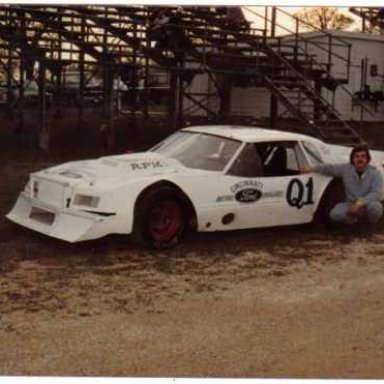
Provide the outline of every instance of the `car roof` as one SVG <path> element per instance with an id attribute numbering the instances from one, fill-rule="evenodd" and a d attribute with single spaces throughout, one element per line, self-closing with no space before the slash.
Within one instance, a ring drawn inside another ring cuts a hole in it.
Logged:
<path id="1" fill-rule="evenodd" d="M 209 125 L 207 126 L 199 126 L 183 128 L 182 131 L 210 134 L 220 136 L 245 142 L 279 141 L 293 141 L 300 140 L 313 141 L 318 143 L 322 143 L 321 141 L 313 137 L 301 134 L 258 127 L 250 126 L 226 125 Z"/>

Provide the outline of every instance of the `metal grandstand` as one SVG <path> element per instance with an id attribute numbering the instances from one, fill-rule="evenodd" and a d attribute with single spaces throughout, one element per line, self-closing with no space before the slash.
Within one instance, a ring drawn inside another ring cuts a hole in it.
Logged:
<path id="1" fill-rule="evenodd" d="M 195 116 L 198 109 L 208 123 L 251 123 L 257 116 L 239 116 L 231 107 L 231 89 L 238 84 L 266 87 L 271 93 L 270 126 L 275 126 L 281 118 L 295 119 L 310 133 L 327 141 L 352 145 L 363 141 L 334 107 L 321 94 L 322 87 L 333 91 L 349 81 L 350 45 L 326 33 L 328 44 L 321 48 L 326 52 L 321 59 L 311 53 L 310 42 L 305 40 L 300 33 L 303 22 L 293 17 L 295 28 L 291 31 L 278 23 L 278 15 L 286 12 L 271 6 L 272 11 L 259 14 L 248 8 L 254 17 L 262 20 L 261 27 L 234 28 L 228 24 L 225 13 L 217 7 L 166 7 L 169 35 L 157 36 L 153 32 L 153 21 L 160 8 L 151 6 L 114 6 L 86 5 L 46 6 L 9 4 L 0 6 L 0 69 L 2 85 L 6 90 L 6 107 L 10 115 L 16 111 L 22 115 L 26 104 L 26 84 L 34 80 L 38 85 L 38 102 L 40 117 L 40 134 L 42 147 L 48 147 L 50 127 L 47 123 L 47 107 L 50 102 L 61 108 L 66 108 L 68 100 L 76 100 L 80 122 L 88 100 L 100 102 L 109 133 L 113 137 L 113 120 L 116 113 L 124 114 L 134 125 L 138 118 L 165 118 L 173 131 Z M 204 73 L 214 86 L 208 91 L 197 91 L 191 86 L 195 77 Z M 149 103 L 150 96 L 157 92 L 166 94 L 165 108 L 157 108 Z M 332 75 L 332 66 L 336 59 L 346 67 L 342 78 Z M 116 107 L 122 90 L 128 94 L 123 107 Z M 79 77 L 73 91 L 67 82 L 71 74 Z M 285 116 L 278 110 L 278 105 L 284 106 Z M 335 51 L 335 44 L 346 49 Z M 97 79 L 97 86 L 92 86 Z"/>

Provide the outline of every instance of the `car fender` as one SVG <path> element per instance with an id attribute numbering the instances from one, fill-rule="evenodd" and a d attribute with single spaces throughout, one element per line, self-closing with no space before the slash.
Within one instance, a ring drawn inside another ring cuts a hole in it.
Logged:
<path id="1" fill-rule="evenodd" d="M 315 201 L 314 209 L 313 212 L 314 216 L 327 190 L 333 182 L 337 182 L 338 178 L 321 175 L 319 173 L 319 178 L 320 180 L 318 188 L 318 193 L 317 198 Z"/>
<path id="2" fill-rule="evenodd" d="M 189 195 L 180 184 L 173 177 L 165 177 L 163 175 L 153 177 L 143 178 L 132 180 L 130 183 L 113 190 L 112 193 L 112 198 L 115 203 L 117 226 L 120 228 L 119 233 L 131 233 L 133 228 L 136 204 L 140 197 L 148 190 L 157 186 L 166 185 L 171 185 L 183 195 L 190 205 L 195 215 L 196 213 L 196 208 L 195 204 L 191 199 Z"/>

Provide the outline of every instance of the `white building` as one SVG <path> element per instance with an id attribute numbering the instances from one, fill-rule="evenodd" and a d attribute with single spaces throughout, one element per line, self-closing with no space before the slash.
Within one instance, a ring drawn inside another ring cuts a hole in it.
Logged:
<path id="1" fill-rule="evenodd" d="M 372 94 L 378 91 L 384 93 L 384 36 L 380 35 L 373 35 L 364 33 L 341 31 L 336 30 L 330 32 L 334 40 L 332 46 L 333 53 L 340 53 L 340 57 L 346 57 L 346 47 L 339 43 L 337 39 L 345 42 L 350 45 L 350 69 L 349 76 L 346 72 L 347 67 L 341 59 L 334 58 L 332 61 L 331 72 L 332 77 L 337 78 L 347 78 L 349 82 L 343 85 L 352 95 L 364 89 L 364 85 L 368 85 Z M 374 113 L 372 115 L 365 111 L 360 107 L 352 102 L 350 96 L 342 88 L 338 87 L 334 96 L 331 91 L 323 90 L 323 94 L 329 102 L 334 102 L 334 106 L 341 114 L 344 120 L 360 120 L 361 116 L 363 120 L 374 121 L 384 121 L 384 101 L 378 102 L 366 100 L 362 103 Z M 327 46 L 329 38 L 320 32 L 309 32 L 301 35 L 307 40 Z M 323 59 L 328 53 L 312 44 L 309 44 L 310 51 L 318 57 Z"/>
<path id="2" fill-rule="evenodd" d="M 323 87 L 322 96 L 338 110 L 344 120 L 353 121 L 384 121 L 384 101 L 375 102 L 371 100 L 363 101 L 363 105 L 369 109 L 371 114 L 352 101 L 352 95 L 364 89 L 364 85 L 368 85 L 371 92 L 384 92 L 384 36 L 356 32 L 336 31 L 329 31 L 328 35 L 321 32 L 309 32 L 300 34 L 300 39 L 299 43 L 308 53 L 312 54 L 317 62 L 327 63 L 329 59 L 329 47 L 331 47 L 331 76 L 344 82 L 333 92 Z M 258 118 L 267 118 L 270 114 L 270 91 L 263 87 L 249 87 L 233 87 L 231 95 L 231 113 L 237 115 L 252 116 Z M 207 74 L 196 76 L 191 87 L 193 92 L 200 94 L 200 101 L 206 104 L 210 109 L 218 110 L 219 102 L 218 98 L 212 98 L 204 99 L 203 92 L 209 93 L 214 91 L 214 86 Z M 295 36 L 284 37 L 284 43 L 295 43 Z M 279 103 L 279 113 L 284 112 L 284 106 Z M 196 114 L 204 114 L 204 110 L 196 109 Z M 192 104 L 189 100 L 185 99 L 185 106 Z"/>

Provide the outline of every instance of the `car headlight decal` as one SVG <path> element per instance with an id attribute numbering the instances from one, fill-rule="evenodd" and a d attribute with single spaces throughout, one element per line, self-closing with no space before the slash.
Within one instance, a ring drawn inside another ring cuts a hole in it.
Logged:
<path id="1" fill-rule="evenodd" d="M 24 191 L 30 198 L 31 196 L 31 183 L 32 185 L 31 181 L 27 181 L 29 182 L 25 185 Z"/>
<path id="2" fill-rule="evenodd" d="M 36 198 L 38 197 L 39 187 L 39 183 L 37 181 L 33 181 L 32 186 L 32 194 L 33 198 L 37 199 Z"/>
<path id="3" fill-rule="evenodd" d="M 88 207 L 97 208 L 98 204 L 99 204 L 100 198 L 96 196 L 77 194 L 76 194 L 74 198 L 73 203 L 75 205 L 84 206 Z"/>

